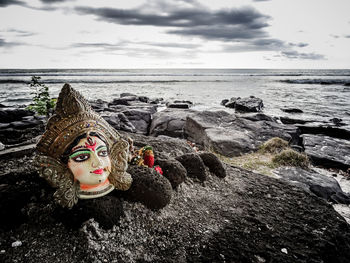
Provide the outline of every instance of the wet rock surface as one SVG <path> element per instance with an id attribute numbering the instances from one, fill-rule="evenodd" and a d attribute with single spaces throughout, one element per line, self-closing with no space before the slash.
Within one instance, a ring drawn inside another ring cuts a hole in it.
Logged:
<path id="1" fill-rule="evenodd" d="M 233 108 L 238 112 L 258 112 L 262 111 L 263 107 L 263 101 L 259 98 L 253 97 L 255 96 L 251 96 L 243 98 L 239 97 L 233 97 L 229 99 L 225 99 L 221 101 L 221 105 L 222 105 L 229 108 Z"/>
<path id="2" fill-rule="evenodd" d="M 235 110 L 242 112 L 258 112 L 262 111 L 263 106 L 263 102 L 262 99 L 254 97 L 255 96 L 249 96 L 251 97 L 243 98 L 238 98 L 235 102 L 234 106 Z"/>
<path id="3" fill-rule="evenodd" d="M 313 193 L 319 197 L 331 202 L 336 203 L 350 204 L 350 195 L 343 192 L 337 180 L 331 177 L 325 176 L 327 175 L 322 175 L 312 170 L 308 171 L 301 168 L 295 167 L 281 167 L 273 171 L 281 178 L 292 184 L 296 185 L 300 187 L 306 191 Z"/>
<path id="4" fill-rule="evenodd" d="M 304 134 L 302 135 L 305 152 L 311 159 L 313 163 L 319 165 L 327 167 L 333 167 L 342 169 L 347 170 L 350 166 L 350 141 L 341 139 L 333 138 L 328 136 Z"/>

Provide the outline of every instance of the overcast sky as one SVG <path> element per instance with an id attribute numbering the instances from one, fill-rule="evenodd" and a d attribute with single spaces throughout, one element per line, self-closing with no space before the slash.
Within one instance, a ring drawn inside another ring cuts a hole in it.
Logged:
<path id="1" fill-rule="evenodd" d="M 0 68 L 350 68 L 350 0 L 171 0 L 129 0 L 125 1 L 113 0 L 108 1 L 96 0 L 0 0 Z"/>

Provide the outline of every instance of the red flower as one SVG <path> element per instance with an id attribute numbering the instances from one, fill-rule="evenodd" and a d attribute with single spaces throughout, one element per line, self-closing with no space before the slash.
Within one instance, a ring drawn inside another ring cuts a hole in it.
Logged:
<path id="1" fill-rule="evenodd" d="M 154 167 L 154 168 L 159 174 L 163 175 L 163 172 L 161 167 L 157 165 L 157 166 Z"/>

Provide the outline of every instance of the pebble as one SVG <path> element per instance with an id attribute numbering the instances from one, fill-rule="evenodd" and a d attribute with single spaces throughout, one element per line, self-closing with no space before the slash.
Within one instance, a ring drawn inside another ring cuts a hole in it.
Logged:
<path id="1" fill-rule="evenodd" d="M 283 253 L 288 254 L 288 252 L 286 248 L 282 248 L 281 251 Z"/>
<path id="2" fill-rule="evenodd" d="M 6 251 L 5 250 L 1 250 L 0 253 L 0 254 L 4 254 Z"/>
<path id="3" fill-rule="evenodd" d="M 22 246 L 22 242 L 20 241 L 16 241 L 12 243 L 12 247 L 18 247 Z"/>

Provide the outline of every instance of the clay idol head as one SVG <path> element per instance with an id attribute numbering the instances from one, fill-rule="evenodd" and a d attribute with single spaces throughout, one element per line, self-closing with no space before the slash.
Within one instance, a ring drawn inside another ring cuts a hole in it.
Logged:
<path id="1" fill-rule="evenodd" d="M 129 145 L 127 141 L 121 138 L 120 134 L 92 109 L 86 100 L 68 84 L 65 84 L 60 93 L 57 102 L 55 113 L 49 120 L 45 132 L 37 145 L 37 150 L 38 154 L 36 160 L 39 170 L 40 176 L 44 177 L 51 185 L 57 189 L 54 195 L 55 199 L 61 206 L 71 208 L 78 200 L 78 198 L 85 199 L 101 197 L 109 193 L 114 189 L 125 190 L 129 189 L 132 182 L 131 176 L 126 173 Z"/>

